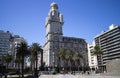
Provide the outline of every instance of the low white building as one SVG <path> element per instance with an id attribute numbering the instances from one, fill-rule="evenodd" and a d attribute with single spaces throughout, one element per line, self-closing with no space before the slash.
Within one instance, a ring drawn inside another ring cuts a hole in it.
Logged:
<path id="1" fill-rule="evenodd" d="M 93 44 L 92 45 L 88 44 L 88 58 L 89 66 L 91 70 L 96 70 L 98 67 L 97 56 L 93 54 L 93 50 L 95 45 L 93 41 Z"/>

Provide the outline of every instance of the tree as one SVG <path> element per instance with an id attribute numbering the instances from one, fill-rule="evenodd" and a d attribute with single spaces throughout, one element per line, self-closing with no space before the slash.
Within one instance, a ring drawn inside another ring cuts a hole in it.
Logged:
<path id="1" fill-rule="evenodd" d="M 33 43 L 31 47 L 30 46 L 31 56 L 31 61 L 33 62 L 34 60 L 34 70 L 36 74 L 34 75 L 37 75 L 37 71 L 38 63 L 38 53 L 42 51 L 41 46 L 37 43 Z M 35 69 L 35 67 L 36 67 L 36 68 Z"/>
<path id="2" fill-rule="evenodd" d="M 5 57 L 6 66 L 8 69 L 9 64 L 12 60 L 12 56 L 9 54 L 8 53 Z"/>
<path id="3" fill-rule="evenodd" d="M 73 56 L 74 63 L 75 62 L 77 62 L 78 66 L 78 70 L 79 72 L 80 63 L 80 59 L 83 58 L 82 54 L 80 52 L 76 52 Z"/>
<path id="4" fill-rule="evenodd" d="M 98 56 L 103 54 L 103 53 L 100 48 L 100 47 L 96 45 L 93 50 L 93 54 Z"/>
<path id="5" fill-rule="evenodd" d="M 20 55 L 16 54 L 16 57 L 14 61 L 15 63 L 18 67 L 19 78 L 20 78 L 20 66 L 21 62 Z"/>
<path id="6" fill-rule="evenodd" d="M 22 72 L 22 78 L 24 78 L 24 59 L 28 52 L 27 43 L 25 42 L 21 42 L 20 46 L 18 48 L 18 55 L 20 56 L 21 62 L 22 66 L 21 64 Z"/>
<path id="7" fill-rule="evenodd" d="M 97 56 L 97 61 L 98 59 L 99 56 L 101 60 L 101 56 L 103 53 L 99 46 L 96 45 L 93 50 L 93 54 Z"/>
<path id="8" fill-rule="evenodd" d="M 57 51 L 55 55 L 59 58 L 60 62 L 59 60 L 61 66 L 61 61 L 63 61 L 63 68 L 65 68 L 64 65 L 65 67 L 64 62 L 65 64 L 64 60 L 65 62 L 65 56 L 67 49 L 63 48 L 61 48 L 58 52 Z"/>
<path id="9" fill-rule="evenodd" d="M 60 62 L 61 58 L 60 55 L 60 51 L 56 52 L 55 54 L 58 58 L 58 66 L 60 72 L 60 68 L 61 60 Z"/>
<path id="10" fill-rule="evenodd" d="M 67 62 L 67 64 L 70 63 L 70 69 L 69 69 L 71 72 L 71 68 L 72 62 L 73 52 L 71 50 L 67 50 L 65 56 L 65 58 Z"/>
<path id="11" fill-rule="evenodd" d="M 15 60 L 14 59 L 15 64 L 17 64 L 19 70 L 20 68 L 21 59 L 20 58 L 17 54 Z"/>

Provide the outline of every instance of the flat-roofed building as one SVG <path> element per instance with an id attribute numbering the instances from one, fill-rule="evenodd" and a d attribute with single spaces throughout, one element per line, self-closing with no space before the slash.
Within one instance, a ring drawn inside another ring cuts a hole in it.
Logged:
<path id="1" fill-rule="evenodd" d="M 109 30 L 107 31 L 105 31 L 95 37 L 95 44 L 99 46 L 103 53 L 102 58 L 97 59 L 100 61 L 98 61 L 98 65 L 100 65 L 105 66 L 107 61 L 115 59 L 120 59 L 120 26 L 119 26 L 112 24 L 109 28 Z"/>
<path id="2" fill-rule="evenodd" d="M 11 34 L 9 31 L 5 32 L 1 30 L 0 31 L 0 55 L 6 55 L 8 52 L 10 44 Z"/>
<path id="3" fill-rule="evenodd" d="M 92 72 L 92 70 L 94 70 L 98 69 L 98 66 L 97 55 L 94 55 L 93 52 L 95 45 L 94 41 L 92 45 L 88 44 L 88 60 L 89 66 Z"/>

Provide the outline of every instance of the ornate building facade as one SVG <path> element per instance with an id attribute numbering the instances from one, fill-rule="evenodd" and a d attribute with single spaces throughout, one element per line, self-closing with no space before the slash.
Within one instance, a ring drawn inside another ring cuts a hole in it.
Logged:
<path id="1" fill-rule="evenodd" d="M 84 65 L 88 65 L 88 59 L 87 48 L 87 44 L 85 40 L 81 38 L 69 37 L 67 37 L 63 36 L 62 27 L 64 23 L 63 19 L 63 15 L 59 12 L 58 7 L 58 5 L 57 4 L 53 2 L 50 6 L 50 12 L 49 10 L 48 17 L 46 19 L 46 26 L 45 24 L 46 32 L 46 39 L 43 49 L 43 62 L 45 62 L 45 65 L 48 66 L 57 66 L 58 62 L 57 57 L 55 55 L 55 51 L 56 53 L 59 49 L 64 48 L 72 50 L 74 52 L 81 52 L 82 56 L 83 54 L 84 62 L 83 60 L 84 64 Z"/>

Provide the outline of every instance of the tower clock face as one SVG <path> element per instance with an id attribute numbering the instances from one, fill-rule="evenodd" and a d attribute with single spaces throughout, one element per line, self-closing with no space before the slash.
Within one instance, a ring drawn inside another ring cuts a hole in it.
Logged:
<path id="1" fill-rule="evenodd" d="M 52 11 L 52 16 L 55 17 L 57 16 L 57 12 L 56 11 Z"/>

